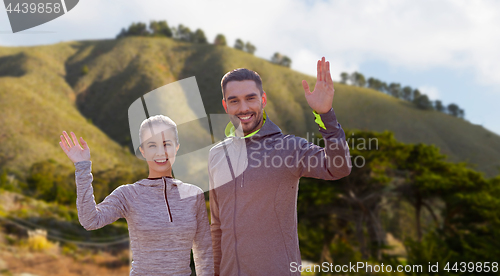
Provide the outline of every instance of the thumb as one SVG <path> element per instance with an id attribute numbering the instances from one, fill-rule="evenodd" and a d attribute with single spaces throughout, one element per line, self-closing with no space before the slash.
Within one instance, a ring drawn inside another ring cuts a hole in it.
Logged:
<path id="1" fill-rule="evenodd" d="M 304 90 L 306 94 L 310 94 L 311 93 L 309 89 L 309 86 L 306 80 L 303 80 L 302 83 Z"/>

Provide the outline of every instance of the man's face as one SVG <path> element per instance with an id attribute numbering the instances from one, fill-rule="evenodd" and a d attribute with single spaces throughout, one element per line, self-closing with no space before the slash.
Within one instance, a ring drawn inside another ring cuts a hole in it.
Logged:
<path id="1" fill-rule="evenodd" d="M 241 124 L 245 136 L 246 135 L 255 131 L 261 127 L 263 123 L 263 109 L 267 102 L 267 98 L 265 92 L 261 96 L 260 91 L 253 80 L 246 80 L 242 81 L 231 81 L 226 84 L 225 95 L 225 101 L 223 98 L 223 105 L 226 112 L 229 116 L 231 121 L 236 128 Z"/>

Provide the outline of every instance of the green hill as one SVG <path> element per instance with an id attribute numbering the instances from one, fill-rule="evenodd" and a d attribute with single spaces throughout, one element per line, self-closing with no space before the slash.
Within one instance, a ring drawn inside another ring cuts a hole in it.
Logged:
<path id="1" fill-rule="evenodd" d="M 286 132 L 306 137 L 308 133 L 318 132 L 313 115 L 304 98 L 301 80 L 306 79 L 310 84 L 315 82 L 315 77 L 305 75 L 229 47 L 181 42 L 166 38 L 152 38 L 133 37 L 116 40 L 82 41 L 32 47 L 0 47 L 0 100 L 2 134 L 0 138 L 0 159 L 7 167 L 22 171 L 27 169 L 34 161 L 52 158 L 63 164 L 70 164 L 57 144 L 61 130 L 72 130 L 87 140 L 91 148 L 94 168 L 104 169 L 119 165 L 130 168 L 145 165 L 123 148 L 131 146 L 127 115 L 128 106 L 140 96 L 156 88 L 180 79 L 195 76 L 208 114 L 223 113 L 221 102 L 220 79 L 229 70 L 240 67 L 245 67 L 259 72 L 263 79 L 263 86 L 268 96 L 267 115 Z M 491 176 L 498 174 L 500 166 L 500 136 L 466 121 L 439 112 L 419 110 L 409 103 L 369 89 L 337 84 L 333 106 L 344 129 L 389 130 L 395 133 L 396 138 L 404 142 L 435 144 L 453 161 L 464 161 L 477 165 L 477 169 Z"/>

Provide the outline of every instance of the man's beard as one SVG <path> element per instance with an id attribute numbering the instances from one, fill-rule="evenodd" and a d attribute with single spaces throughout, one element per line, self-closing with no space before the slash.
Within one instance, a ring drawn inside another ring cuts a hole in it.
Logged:
<path id="1" fill-rule="evenodd" d="M 242 113 L 235 115 L 230 115 L 230 119 L 238 133 L 242 133 L 240 132 L 243 131 L 243 135 L 246 135 L 256 130 L 255 128 L 262 122 L 263 118 L 263 112 L 262 105 L 261 103 L 261 108 L 259 112 L 257 113 L 254 112 Z M 248 131 L 247 129 L 243 129 L 243 126 L 241 126 L 241 131 L 237 129 L 240 127 L 241 122 L 238 116 L 244 116 L 246 115 L 253 115 L 256 119 L 252 124 L 251 126 L 248 126 Z"/>

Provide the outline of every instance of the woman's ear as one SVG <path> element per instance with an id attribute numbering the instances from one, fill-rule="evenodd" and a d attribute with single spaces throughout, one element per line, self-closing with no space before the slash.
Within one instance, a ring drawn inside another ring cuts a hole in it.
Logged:
<path id="1" fill-rule="evenodd" d="M 141 154 L 144 158 L 145 160 L 146 158 L 144 153 L 144 149 L 143 151 L 142 146 L 139 146 L 139 151 L 140 149 Z"/>
<path id="2" fill-rule="evenodd" d="M 177 144 L 176 149 L 176 155 L 178 150 L 179 150 L 180 144 Z"/>

